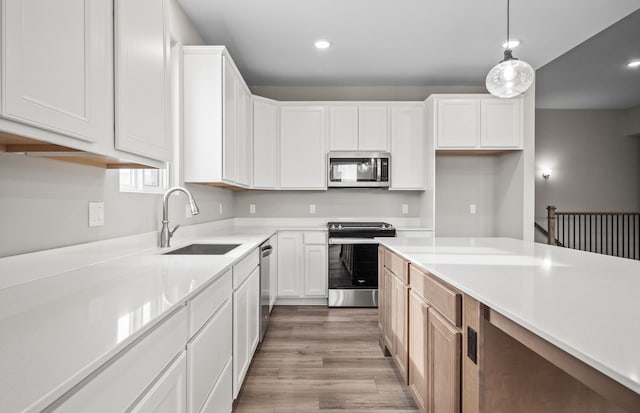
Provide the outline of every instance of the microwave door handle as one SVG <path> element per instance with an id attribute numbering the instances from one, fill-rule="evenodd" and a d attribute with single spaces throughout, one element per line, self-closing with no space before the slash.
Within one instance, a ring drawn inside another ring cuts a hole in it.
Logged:
<path id="1" fill-rule="evenodd" d="M 377 166 L 377 182 L 381 182 L 381 176 L 382 160 L 381 158 L 377 158 L 376 160 Z"/>

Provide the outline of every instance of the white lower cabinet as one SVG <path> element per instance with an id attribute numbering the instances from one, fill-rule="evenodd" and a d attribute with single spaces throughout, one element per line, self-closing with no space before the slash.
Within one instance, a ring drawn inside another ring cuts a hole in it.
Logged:
<path id="1" fill-rule="evenodd" d="M 183 413 L 187 412 L 186 397 L 186 377 L 187 373 L 186 358 L 186 354 L 183 352 L 135 407 L 131 411 L 131 413 Z"/>
<path id="2" fill-rule="evenodd" d="M 327 298 L 328 269 L 326 232 L 322 231 L 280 231 L 278 235 L 278 298 Z"/>
<path id="3" fill-rule="evenodd" d="M 237 397 L 243 382 L 259 340 L 260 300 L 260 284 L 259 267 L 256 267 L 246 279 L 234 290 L 233 297 L 233 399 Z"/>
<path id="4" fill-rule="evenodd" d="M 232 365 L 232 361 L 229 360 L 213 389 L 210 393 L 201 410 L 200 413 L 228 413 L 232 411 L 233 397 L 232 389 L 233 385 Z"/>
<path id="5" fill-rule="evenodd" d="M 227 300 L 224 304 L 187 345 L 188 376 L 189 382 L 188 412 L 193 413 L 200 412 L 210 392 L 232 356 L 232 341 L 229 335 L 232 330 L 232 307 L 231 300 Z"/>

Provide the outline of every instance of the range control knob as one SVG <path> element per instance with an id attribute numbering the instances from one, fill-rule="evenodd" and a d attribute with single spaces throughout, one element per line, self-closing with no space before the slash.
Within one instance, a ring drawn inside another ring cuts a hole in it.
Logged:
<path id="1" fill-rule="evenodd" d="M 341 224 L 338 224 L 338 225 L 337 229 L 340 230 L 344 229 L 343 228 Z"/>

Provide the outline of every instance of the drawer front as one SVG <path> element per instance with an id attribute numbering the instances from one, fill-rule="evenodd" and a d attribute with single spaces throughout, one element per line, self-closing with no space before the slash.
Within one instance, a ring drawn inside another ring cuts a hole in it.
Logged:
<path id="1" fill-rule="evenodd" d="M 44 411 L 67 412 L 71 413 L 84 412 L 100 413 L 125 411 L 160 374 L 165 367 L 183 350 L 187 337 L 187 311 L 182 308 L 136 343 L 124 351 L 122 355 L 108 365 L 94 377 L 84 385 L 80 385 L 77 390 L 61 403 L 56 403 Z"/>
<path id="2" fill-rule="evenodd" d="M 303 236 L 304 242 L 304 244 L 326 244 L 327 242 L 326 236 L 326 232 L 322 231 L 314 231 L 310 232 L 304 232 Z"/>
<path id="3" fill-rule="evenodd" d="M 461 327 L 462 311 L 462 299 L 461 294 L 457 293 L 436 280 L 429 274 L 411 265 L 409 279 L 410 288 L 434 308 L 456 327 Z"/>
<path id="4" fill-rule="evenodd" d="M 233 290 L 232 285 L 232 271 L 228 270 L 198 295 L 188 302 L 189 322 L 189 336 L 191 337 L 195 334 L 226 300 L 231 298 Z"/>
<path id="5" fill-rule="evenodd" d="M 188 412 L 193 413 L 199 413 L 210 391 L 231 359 L 232 353 L 232 309 L 231 300 L 227 300 L 219 311 L 204 327 L 187 346 L 187 369 L 189 386 L 188 393 Z"/>
<path id="6" fill-rule="evenodd" d="M 244 258 L 238 263 L 233 266 L 233 290 L 237 289 L 259 264 L 259 248 L 255 248 L 249 255 Z"/>
<path id="7" fill-rule="evenodd" d="M 384 264 L 386 268 L 406 283 L 408 283 L 407 262 L 397 255 L 385 249 L 385 262 Z"/>
<path id="8" fill-rule="evenodd" d="M 231 413 L 233 400 L 232 395 L 232 362 L 229 361 L 204 405 L 200 413 Z"/>

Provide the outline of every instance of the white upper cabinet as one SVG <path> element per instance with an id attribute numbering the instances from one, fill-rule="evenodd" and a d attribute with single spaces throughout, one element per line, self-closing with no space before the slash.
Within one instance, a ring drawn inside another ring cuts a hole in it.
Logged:
<path id="1" fill-rule="evenodd" d="M 385 106 L 359 106 L 359 130 L 358 149 L 362 151 L 380 151 L 385 152 L 389 150 L 389 137 L 388 108 Z"/>
<path id="2" fill-rule="evenodd" d="M 164 0 L 115 0 L 115 42 L 116 126 L 116 149 L 159 160 L 171 160 L 171 146 L 169 114 L 169 36 L 166 4 Z"/>
<path id="3" fill-rule="evenodd" d="M 221 46 L 184 46 L 183 51 L 184 78 L 183 83 L 184 154 L 184 182 L 202 183 L 221 186 L 249 187 L 251 183 L 252 125 L 252 99 L 247 86 L 225 48 Z"/>
<path id="4" fill-rule="evenodd" d="M 326 189 L 326 156 L 325 133 L 325 106 L 281 106 L 280 111 L 280 126 L 281 130 L 280 137 L 280 185 L 281 189 Z"/>
<path id="5" fill-rule="evenodd" d="M 523 142 L 523 103 L 522 99 L 506 99 L 482 98 L 480 104 L 481 123 L 480 146 L 484 148 L 522 148 Z"/>
<path id="6" fill-rule="evenodd" d="M 465 99 L 443 99 L 437 101 L 436 105 L 437 109 L 437 146 L 440 148 L 475 148 L 478 144 L 480 129 L 480 104 L 479 100 Z"/>
<path id="7" fill-rule="evenodd" d="M 354 151 L 358 150 L 358 106 L 331 106 L 329 109 L 329 137 L 330 151 Z"/>
<path id="8" fill-rule="evenodd" d="M 43 0 L 19 1 L 2 1 L 2 26 L 3 30 L 2 59 L 3 64 L 2 81 L 2 116 L 24 123 L 90 142 L 107 142 L 113 149 L 113 6 L 110 0 L 59 1 Z"/>
<path id="9" fill-rule="evenodd" d="M 388 151 L 388 108 L 385 106 L 349 106 L 335 105 L 329 107 L 329 151 Z"/>
<path id="10" fill-rule="evenodd" d="M 424 105 L 394 106 L 391 109 L 391 190 L 424 190 L 426 179 L 426 158 Z"/>
<path id="11" fill-rule="evenodd" d="M 253 187 L 259 189 L 275 189 L 278 187 L 279 167 L 278 160 L 279 130 L 278 126 L 279 116 L 279 110 L 276 102 L 261 98 L 255 98 L 253 105 Z"/>
<path id="12" fill-rule="evenodd" d="M 523 134 L 523 104 L 521 98 L 505 99 L 496 98 L 488 95 L 433 95 L 427 100 L 429 109 L 429 120 L 435 139 L 436 149 L 451 150 L 510 150 L 522 148 Z"/>

